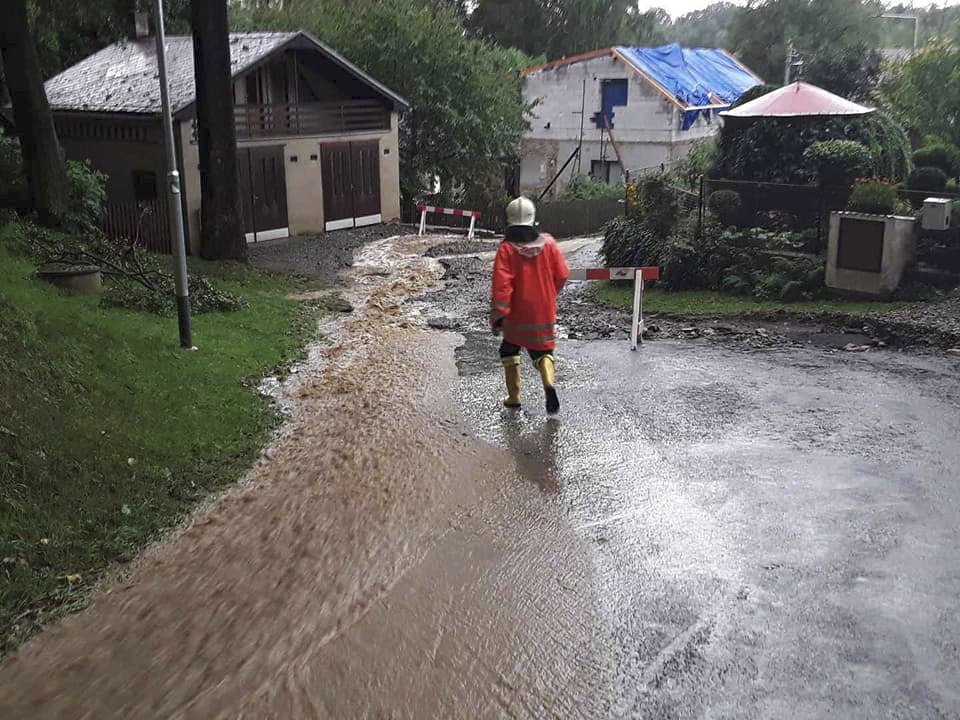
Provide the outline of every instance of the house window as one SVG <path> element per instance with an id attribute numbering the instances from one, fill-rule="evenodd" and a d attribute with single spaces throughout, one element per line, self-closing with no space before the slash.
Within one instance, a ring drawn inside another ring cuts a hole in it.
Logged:
<path id="1" fill-rule="evenodd" d="M 619 162 L 607 160 L 591 160 L 591 176 L 595 181 L 610 184 L 618 184 L 623 182 L 623 173 Z"/>
<path id="2" fill-rule="evenodd" d="M 624 79 L 602 80 L 601 87 L 601 112 L 597 120 L 597 128 L 615 127 L 614 122 L 615 118 L 614 107 L 627 106 L 628 98 L 628 81 Z"/>
<path id="3" fill-rule="evenodd" d="M 142 171 L 136 170 L 132 172 L 133 187 L 135 200 L 137 203 L 153 201 L 157 200 L 157 187 L 156 174 L 151 171 Z"/>

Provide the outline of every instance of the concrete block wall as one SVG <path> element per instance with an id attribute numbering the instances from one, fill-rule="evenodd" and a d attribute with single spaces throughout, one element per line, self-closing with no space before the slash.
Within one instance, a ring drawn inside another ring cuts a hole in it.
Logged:
<path id="1" fill-rule="evenodd" d="M 579 142 L 581 131 L 581 107 L 583 107 L 583 149 L 580 165 L 581 174 L 589 174 L 592 160 L 601 160 L 601 131 L 589 118 L 600 109 L 603 80 L 628 79 L 627 105 L 615 108 L 613 134 L 628 170 L 644 169 L 681 159 L 695 140 L 714 135 L 718 128 L 718 121 L 708 123 L 701 119 L 687 131 L 680 130 L 680 115 L 675 105 L 645 79 L 616 58 L 604 56 L 534 73 L 524 79 L 524 100 L 535 103 L 529 129 L 525 134 L 521 149 L 521 189 L 526 192 L 542 189 L 556 173 Z M 570 177 L 569 168 L 557 182 L 552 193 L 562 191 Z M 604 160 L 615 161 L 617 156 L 609 142 L 605 142 Z"/>

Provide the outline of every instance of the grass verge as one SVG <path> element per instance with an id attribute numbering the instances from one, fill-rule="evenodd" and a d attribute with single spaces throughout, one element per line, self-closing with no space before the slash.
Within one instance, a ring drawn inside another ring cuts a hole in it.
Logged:
<path id="1" fill-rule="evenodd" d="M 315 317 L 323 308 L 290 300 L 291 280 L 240 267 L 193 262 L 191 270 L 215 278 L 223 288 L 246 297 L 250 306 L 232 314 L 203 314 L 194 318 L 195 353 L 178 350 L 176 320 L 98 306 L 98 297 L 66 295 L 32 278 L 34 266 L 4 249 L 4 228 L 0 228 L 0 583 L 0 655 L 10 651 L 44 623 L 85 604 L 90 587 L 110 564 L 130 560 L 140 549 L 178 521 L 204 496 L 236 480 L 250 465 L 279 419 L 273 407 L 254 390 L 261 376 L 296 359 L 316 328 Z"/>
<path id="2" fill-rule="evenodd" d="M 817 300 L 790 302 L 758 300 L 750 297 L 734 296 L 712 291 L 669 291 L 654 289 L 644 292 L 644 312 L 685 317 L 728 317 L 781 312 L 788 312 L 800 315 L 864 315 L 885 313 L 908 307 L 911 303 L 903 303 L 875 301 Z M 605 283 L 596 287 L 596 296 L 598 300 L 613 307 L 628 309 L 632 308 L 634 287 Z"/>

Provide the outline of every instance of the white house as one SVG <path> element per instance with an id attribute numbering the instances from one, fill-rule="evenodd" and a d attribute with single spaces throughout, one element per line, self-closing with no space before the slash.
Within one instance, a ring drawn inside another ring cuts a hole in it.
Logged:
<path id="1" fill-rule="evenodd" d="M 549 194 L 559 193 L 572 177 L 588 174 L 598 180 L 613 183 L 622 181 L 624 170 L 633 174 L 682 159 L 694 141 L 715 134 L 719 121 L 717 114 L 738 99 L 747 90 L 763 81 L 723 49 L 687 49 L 675 44 L 657 48 L 611 47 L 529 68 L 524 71 L 523 95 L 526 102 L 535 104 L 531 124 L 522 141 L 520 183 L 523 193 L 540 193 L 566 164 Z"/>

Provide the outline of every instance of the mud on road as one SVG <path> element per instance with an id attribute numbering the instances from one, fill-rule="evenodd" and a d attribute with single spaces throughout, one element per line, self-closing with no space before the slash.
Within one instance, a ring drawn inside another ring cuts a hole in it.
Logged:
<path id="1" fill-rule="evenodd" d="M 331 343 L 312 347 L 308 360 L 277 390 L 291 421 L 244 483 L 142 559 L 130 581 L 109 588 L 86 610 L 44 631 L 0 665 L 0 718 L 399 718 L 960 717 L 956 558 L 960 551 L 960 497 L 953 470 L 960 462 L 960 378 L 952 361 L 885 352 L 835 355 L 794 345 L 758 355 L 742 345 L 666 340 L 630 354 L 621 338 L 564 341 L 557 370 L 565 404 L 559 422 L 547 421 L 528 367 L 523 412 L 503 412 L 495 341 L 486 330 L 488 259 L 426 258 L 429 248 L 458 239 L 376 239 L 357 253 L 345 295 L 356 311 L 322 327 Z M 582 307 L 583 327 L 597 327 L 597 317 Z M 564 321 L 568 332 L 579 329 L 568 304 Z"/>
<path id="2" fill-rule="evenodd" d="M 290 425 L 245 482 L 168 542 L 148 551 L 126 583 L 110 587 L 85 610 L 45 630 L 0 665 L 0 718 L 194 718 L 501 717 L 508 712 L 547 718 L 557 708 L 584 707 L 590 716 L 602 716 L 604 649 L 585 588 L 591 571 L 586 557 L 572 550 L 569 530 L 535 488 L 518 476 L 508 454 L 476 440 L 464 425 L 455 401 L 456 370 L 452 360 L 457 338 L 428 331 L 411 299 L 440 279 L 440 265 L 420 255 L 433 240 L 406 239 L 371 242 L 356 257 L 346 297 L 357 310 L 351 318 L 323 327 L 333 344 L 317 347 L 281 391 L 291 415 Z M 523 530 L 536 517 L 536 532 Z"/>

